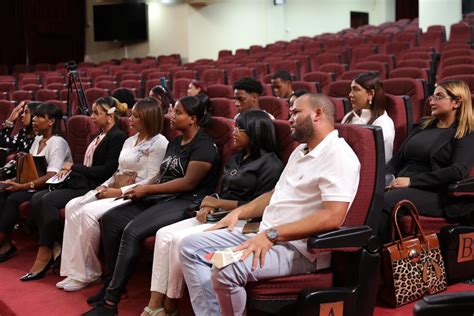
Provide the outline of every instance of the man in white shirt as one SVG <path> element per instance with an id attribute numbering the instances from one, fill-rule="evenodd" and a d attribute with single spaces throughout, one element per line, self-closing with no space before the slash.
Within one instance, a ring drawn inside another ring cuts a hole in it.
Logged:
<path id="1" fill-rule="evenodd" d="M 245 315 L 246 298 L 245 283 L 282 276 L 302 274 L 316 271 L 319 264 L 317 255 L 309 253 L 306 246 L 307 238 L 311 235 L 337 229 L 343 224 L 347 211 L 355 196 L 359 181 L 360 164 L 355 154 L 334 128 L 334 119 L 335 109 L 331 100 L 322 95 L 307 94 L 296 99 L 290 120 L 293 138 L 302 143 L 292 154 L 274 190 L 264 194 L 251 202 L 237 208 L 210 229 L 211 231 L 192 235 L 183 240 L 180 246 L 181 264 L 186 282 L 188 286 L 195 315 Z M 206 254 L 234 246 L 236 251 L 243 250 L 242 259 L 221 269 L 211 268 Z M 258 234 L 245 235 L 235 227 L 239 220 L 263 216 Z"/>

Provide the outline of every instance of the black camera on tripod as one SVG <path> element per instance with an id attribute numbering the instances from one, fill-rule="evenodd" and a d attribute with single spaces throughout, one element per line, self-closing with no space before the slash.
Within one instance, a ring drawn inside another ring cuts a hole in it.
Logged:
<path id="1" fill-rule="evenodd" d="M 69 61 L 65 63 L 65 66 L 68 71 L 69 72 L 76 71 L 77 69 L 77 65 L 75 61 L 73 60 L 71 61 Z"/>

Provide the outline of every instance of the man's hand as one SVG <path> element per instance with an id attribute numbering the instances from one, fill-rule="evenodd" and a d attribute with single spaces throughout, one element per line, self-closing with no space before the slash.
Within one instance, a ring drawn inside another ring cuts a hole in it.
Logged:
<path id="1" fill-rule="evenodd" d="M 274 244 L 267 238 L 265 230 L 254 236 L 253 238 L 246 241 L 239 246 L 234 249 L 234 252 L 238 251 L 243 250 L 243 254 L 242 255 L 241 260 L 245 260 L 251 254 L 253 254 L 252 271 L 256 269 L 258 264 L 260 263 L 260 268 L 264 268 L 265 257 L 268 251 Z"/>
<path id="2" fill-rule="evenodd" d="M 207 216 L 209 213 L 213 214 L 215 210 L 214 208 L 210 207 L 201 206 L 201 208 L 200 209 L 196 215 L 196 219 L 201 223 L 206 223 L 207 221 Z"/>
<path id="3" fill-rule="evenodd" d="M 138 200 L 148 195 L 148 186 L 146 185 L 137 185 L 124 193 L 123 195 L 124 199 Z"/>
<path id="4" fill-rule="evenodd" d="M 241 213 L 241 208 L 239 207 L 240 208 L 236 208 L 214 225 L 206 230 L 207 231 L 217 230 L 222 228 L 226 228 L 227 227 L 229 231 L 232 231 L 237 223 L 239 219 L 240 211 Z"/>

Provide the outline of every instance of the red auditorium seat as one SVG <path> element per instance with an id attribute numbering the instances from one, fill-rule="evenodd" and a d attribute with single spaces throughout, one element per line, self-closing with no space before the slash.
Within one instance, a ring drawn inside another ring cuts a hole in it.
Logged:
<path id="1" fill-rule="evenodd" d="M 332 75 L 333 81 L 337 78 L 344 72 L 348 70 L 347 64 L 333 63 L 328 63 L 319 67 L 319 71 L 329 73 L 333 74 Z"/>
<path id="2" fill-rule="evenodd" d="M 275 119 L 288 120 L 289 116 L 289 110 L 287 101 L 273 96 L 260 96 L 259 99 L 259 105 L 260 109 L 264 110 L 269 113 L 273 115 Z"/>
<path id="3" fill-rule="evenodd" d="M 363 61 L 365 62 L 360 62 L 356 64 L 353 68 L 354 69 L 369 69 L 367 70 L 378 72 L 379 75 L 382 80 L 387 78 L 388 70 L 388 65 L 385 63 L 374 61 Z"/>
<path id="4" fill-rule="evenodd" d="M 191 70 L 181 70 L 174 73 L 174 80 L 182 78 L 184 78 L 196 80 L 197 78 L 197 71 Z"/>
<path id="5" fill-rule="evenodd" d="M 474 50 L 465 48 L 462 48 L 458 49 L 454 49 L 446 51 L 441 55 L 442 60 L 449 58 L 456 57 L 464 56 L 469 57 L 474 57 Z"/>
<path id="6" fill-rule="evenodd" d="M 178 79 L 174 80 L 173 85 L 173 97 L 177 100 L 187 95 L 187 90 L 189 86 L 189 85 L 192 81 L 192 79 L 182 78 L 180 79 Z"/>
<path id="7" fill-rule="evenodd" d="M 225 71 L 221 69 L 213 68 L 209 69 L 204 70 L 200 78 L 200 81 L 204 83 L 207 87 L 208 86 L 216 84 L 226 84 L 226 80 Z"/>
<path id="8" fill-rule="evenodd" d="M 461 80 L 467 83 L 469 87 L 471 92 L 471 95 L 474 96 L 474 73 L 470 73 L 472 74 L 464 74 L 449 76 L 443 78 L 442 80 Z"/>
<path id="9" fill-rule="evenodd" d="M 387 113 L 394 122 L 395 134 L 394 142 L 393 147 L 393 155 L 397 152 L 403 142 L 405 141 L 413 127 L 413 120 L 411 106 L 408 96 L 397 96 L 386 93 L 387 105 Z"/>
<path id="10" fill-rule="evenodd" d="M 143 86 L 141 80 L 122 80 L 119 87 L 123 88 L 127 88 L 131 90 L 135 90 L 136 91 L 136 95 L 138 98 L 142 98 L 143 96 Z"/>
<path id="11" fill-rule="evenodd" d="M 267 75 L 269 72 L 269 66 L 267 63 L 261 62 L 250 62 L 252 63 L 248 63 L 246 66 L 254 69 L 255 71 L 255 73 L 256 79 L 262 82 L 263 82 L 265 75 Z"/>
<path id="12" fill-rule="evenodd" d="M 135 73 L 127 73 L 123 75 L 122 75 L 120 79 L 122 81 L 129 80 L 133 80 L 142 81 L 143 79 L 141 74 Z"/>
<path id="13" fill-rule="evenodd" d="M 461 23 L 452 24 L 450 28 L 450 39 L 449 37 L 450 42 L 455 42 L 457 41 L 466 43 L 471 42 L 473 42 L 474 36 L 474 27 L 464 22 L 459 22 Z"/>
<path id="14" fill-rule="evenodd" d="M 279 148 L 279 152 L 278 156 L 283 163 L 286 164 L 291 154 L 294 150 L 299 144 L 291 136 L 290 124 L 288 120 L 280 120 L 276 119 L 272 121 L 275 128 L 275 132 L 277 141 Z"/>
<path id="15" fill-rule="evenodd" d="M 234 100 L 227 98 L 212 98 L 210 99 L 211 105 L 211 112 L 213 116 L 223 117 L 231 119 L 233 119 L 237 113 L 237 109 L 235 105 Z"/>
<path id="16" fill-rule="evenodd" d="M 0 100 L 0 122 L 2 122 L 3 123 L 9 116 L 15 105 L 13 102 L 6 100 Z"/>
<path id="17" fill-rule="evenodd" d="M 67 85 L 64 83 L 54 82 L 46 85 L 45 88 L 51 90 L 56 90 L 61 91 L 63 89 L 67 88 Z"/>
<path id="18" fill-rule="evenodd" d="M 58 90 L 40 89 L 36 91 L 36 95 L 35 100 L 45 102 L 43 101 L 52 100 L 59 100 L 59 94 Z"/>
<path id="19" fill-rule="evenodd" d="M 8 97 L 11 97 L 11 93 L 15 90 L 15 82 L 13 81 L 0 81 L 0 92 L 2 92 L 6 93 Z"/>
<path id="20" fill-rule="evenodd" d="M 317 86 L 315 83 L 312 83 L 304 81 L 293 81 L 292 84 L 293 90 L 296 91 L 302 89 L 308 90 L 311 93 L 318 93 Z"/>
<path id="21" fill-rule="evenodd" d="M 265 48 L 264 50 L 263 46 L 259 45 L 252 45 L 249 47 L 249 51 L 250 55 L 252 55 L 260 53 L 265 52 Z"/>
<path id="22" fill-rule="evenodd" d="M 315 71 L 319 70 L 319 67 L 325 64 L 332 63 L 341 63 L 341 58 L 340 54 L 334 53 L 322 53 L 324 54 L 315 55 L 311 57 L 310 56 L 311 62 L 311 71 Z"/>
<path id="23" fill-rule="evenodd" d="M 332 82 L 329 84 L 328 89 L 328 96 L 342 98 L 348 98 L 349 94 L 351 90 L 351 86 L 352 80 L 337 80 L 339 81 Z"/>
<path id="24" fill-rule="evenodd" d="M 157 57 L 157 61 L 160 65 L 164 64 L 168 64 L 181 65 L 181 58 L 180 54 L 173 54 L 169 55 L 161 55 Z"/>
<path id="25" fill-rule="evenodd" d="M 149 74 L 151 74 L 151 73 L 159 71 L 158 68 L 154 67 L 152 68 L 148 68 L 141 71 L 140 73 L 142 76 L 142 77 L 145 81 L 149 79 Z M 168 75 L 169 77 L 169 74 Z"/>
<path id="26" fill-rule="evenodd" d="M 230 50 L 220 50 L 218 53 L 218 59 L 220 59 L 228 56 L 232 56 L 232 51 Z"/>
<path id="27" fill-rule="evenodd" d="M 96 99 L 97 99 L 101 97 L 109 96 L 109 90 L 105 89 L 95 88 L 90 88 L 85 90 L 85 97 L 86 97 L 89 108 L 91 108 Z"/>
<path id="28" fill-rule="evenodd" d="M 438 75 L 438 81 L 443 80 L 444 76 L 445 77 L 464 74 L 473 74 L 474 72 L 474 65 L 470 65 L 466 64 L 467 65 L 456 65 L 444 67 Z"/>
<path id="29" fill-rule="evenodd" d="M 297 81 L 301 78 L 300 75 L 300 65 L 298 61 L 294 60 L 283 60 L 273 63 L 270 67 L 270 73 L 274 73 L 281 70 L 289 72 Z"/>
<path id="30" fill-rule="evenodd" d="M 407 78 L 420 79 L 425 80 L 428 84 L 429 80 L 429 70 L 427 69 L 422 69 L 415 67 L 401 67 L 399 68 L 393 69 L 389 74 L 389 78 Z"/>
<path id="31" fill-rule="evenodd" d="M 99 132 L 97 128 L 91 123 L 90 117 L 82 115 L 74 115 L 68 119 L 67 126 L 68 132 L 66 138 L 70 147 L 74 163 L 78 164 L 82 164 L 83 162 L 85 152 L 88 146 L 93 139 Z"/>
<path id="32" fill-rule="evenodd" d="M 220 84 L 215 84 L 207 87 L 207 93 L 210 99 L 211 98 L 233 98 L 234 92 L 232 86 Z"/>
<path id="33" fill-rule="evenodd" d="M 409 47 L 408 43 L 404 42 L 399 42 L 395 41 L 393 42 L 387 43 L 383 52 L 386 54 L 390 54 L 394 55 L 397 60 Z"/>
<path id="34" fill-rule="evenodd" d="M 358 63 L 363 61 L 368 57 L 366 56 L 371 56 L 376 54 L 376 50 L 374 46 L 372 45 L 366 45 L 362 46 L 358 46 L 353 48 L 352 50 L 352 54 L 350 67 L 351 69 Z"/>
<path id="35" fill-rule="evenodd" d="M 170 78 L 170 73 L 165 71 L 159 71 L 156 69 L 152 72 L 148 73 L 146 80 L 146 81 L 155 79 L 159 79 L 163 77 L 167 79 L 168 81 Z"/>
<path id="36" fill-rule="evenodd" d="M 113 90 L 117 88 L 118 87 L 118 83 L 116 81 L 102 80 L 103 81 L 96 82 L 94 86 L 96 88 L 104 89 L 109 90 Z"/>
<path id="37" fill-rule="evenodd" d="M 343 98 L 333 97 L 329 97 L 332 101 L 334 103 L 336 112 L 335 115 L 335 122 L 340 123 L 346 114 L 352 110 L 352 107 L 347 97 Z"/>
<path id="38" fill-rule="evenodd" d="M 323 94 L 327 94 L 328 90 L 328 85 L 335 80 L 332 74 L 333 73 L 329 73 L 320 71 L 316 71 L 314 72 L 307 73 L 303 75 L 303 81 L 313 83 L 317 86 L 317 90 Z"/>
<path id="39" fill-rule="evenodd" d="M 354 315 L 363 316 L 372 315 L 376 299 L 379 277 L 380 256 L 375 245 L 370 242 L 377 230 L 380 208 L 383 202 L 384 185 L 383 180 L 384 169 L 383 148 L 383 139 L 380 127 L 364 127 L 346 124 L 337 124 L 339 135 L 345 139 L 355 152 L 361 164 L 361 174 L 359 186 L 355 199 L 348 212 L 343 228 L 313 237 L 308 240 L 308 247 L 313 252 L 332 251 L 331 268 L 322 270 L 309 274 L 283 277 L 255 282 L 249 282 L 246 287 L 248 299 L 247 304 L 248 313 L 254 315 L 270 314 L 311 315 L 320 310 L 320 304 L 340 301 L 344 302 L 344 315 Z"/>
<path id="40" fill-rule="evenodd" d="M 299 62 L 300 68 L 300 79 L 301 77 L 301 76 L 308 72 L 310 72 L 310 60 L 308 55 L 298 54 L 294 54 L 296 55 L 291 55 L 285 59 L 290 60 L 294 60 Z"/>
<path id="41" fill-rule="evenodd" d="M 413 123 L 418 125 L 423 114 L 424 103 L 427 96 L 427 92 L 423 86 L 423 82 L 415 79 L 407 78 L 391 78 L 383 81 L 383 85 L 385 93 L 394 95 L 401 96 L 405 95 L 410 97 L 412 111 Z"/>
<path id="42" fill-rule="evenodd" d="M 120 82 L 124 80 L 122 77 L 127 74 L 134 74 L 136 73 L 131 70 L 119 70 L 121 71 L 117 71 L 115 74 L 116 77 L 118 82 Z"/>
<path id="43" fill-rule="evenodd" d="M 388 65 L 388 71 L 390 71 L 394 69 L 395 67 L 395 56 L 392 54 L 376 54 L 368 56 L 367 56 L 364 61 L 373 61 L 385 63 Z"/>
<path id="44" fill-rule="evenodd" d="M 18 102 L 18 103 L 22 101 L 29 101 L 34 100 L 34 93 L 33 91 L 21 90 L 16 90 L 11 93 L 11 100 L 14 101 Z"/>
<path id="45" fill-rule="evenodd" d="M 248 77 L 255 78 L 255 71 L 253 68 L 245 67 L 237 67 L 239 68 L 234 68 L 228 73 L 228 77 L 227 77 L 229 85 L 233 85 L 235 81 L 236 81 L 244 77 Z"/>
<path id="46" fill-rule="evenodd" d="M 197 75 L 197 78 L 202 81 L 202 75 L 204 71 L 212 69 L 215 69 L 216 67 L 212 65 L 206 64 L 198 64 L 194 66 L 193 66 L 192 70 L 196 71 Z"/>
<path id="47" fill-rule="evenodd" d="M 353 80 L 354 78 L 362 73 L 370 72 L 372 70 L 366 69 L 352 69 L 354 70 L 350 70 L 346 71 L 339 76 L 338 79 L 339 80 Z"/>

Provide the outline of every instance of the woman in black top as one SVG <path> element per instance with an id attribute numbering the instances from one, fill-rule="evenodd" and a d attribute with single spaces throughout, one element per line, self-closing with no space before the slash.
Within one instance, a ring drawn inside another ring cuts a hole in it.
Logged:
<path id="1" fill-rule="evenodd" d="M 107 269 L 107 273 L 114 273 L 106 281 L 107 288 L 102 289 L 95 297 L 89 298 L 89 302 L 98 302 L 93 309 L 83 315 L 115 315 L 117 311 L 117 305 L 128 281 L 134 270 L 134 264 L 139 256 L 143 239 L 154 235 L 159 228 L 181 220 L 187 217 L 187 209 L 192 202 L 201 199 L 215 190 L 217 180 L 219 160 L 217 147 L 209 137 L 200 129 L 209 119 L 202 104 L 197 97 L 183 97 L 174 107 L 171 120 L 171 127 L 182 132 L 182 135 L 175 138 L 168 145 L 156 184 L 146 185 L 139 185 L 124 193 L 124 198 L 133 199 L 132 203 L 113 208 L 104 215 L 101 222 L 102 236 L 104 246 Z"/>
<path id="2" fill-rule="evenodd" d="M 141 316 L 164 314 L 164 307 L 166 307 L 166 313 L 171 314 L 176 311 L 177 303 L 182 294 L 184 280 L 180 268 L 178 254 L 178 247 L 182 238 L 194 233 L 201 232 L 213 225 L 206 223 L 206 217 L 209 213 L 213 213 L 218 209 L 231 210 L 254 199 L 262 194 L 272 190 L 279 178 L 284 166 L 276 155 L 277 149 L 275 131 L 272 121 L 266 113 L 260 110 L 249 110 L 244 112 L 237 118 L 233 135 L 235 148 L 240 151 L 232 156 L 225 166 L 221 182 L 220 195 L 206 196 L 201 204 L 196 218 L 187 219 L 160 229 L 156 234 L 150 301 Z"/>
<path id="3" fill-rule="evenodd" d="M 388 184 L 382 214 L 382 220 L 379 229 L 379 235 L 384 242 L 388 240 L 390 217 L 391 210 L 397 202 L 403 199 L 410 199 L 416 206 L 420 213 L 426 216 L 441 217 L 461 217 L 467 215 L 472 209 L 472 203 L 459 203 L 455 199 L 451 200 L 447 194 L 447 186 L 451 183 L 464 179 L 468 174 L 474 163 L 474 120 L 470 90 L 465 82 L 457 80 L 449 80 L 439 83 L 430 99 L 431 111 L 431 116 L 426 118 L 405 142 L 386 167 L 386 174 L 393 174 L 396 178 Z"/>
<path id="4" fill-rule="evenodd" d="M 91 121 L 102 131 L 91 143 L 85 152 L 84 165 L 68 162 L 64 163 L 61 170 L 58 174 L 59 177 L 69 177 L 60 189 L 55 190 L 45 189 L 34 194 L 31 200 L 31 209 L 34 220 L 39 229 L 39 247 L 36 259 L 31 269 L 19 280 L 26 281 L 35 280 L 44 277 L 53 260 L 59 255 L 60 247 L 56 246 L 56 253 L 52 254 L 60 223 L 59 210 L 65 206 L 69 200 L 82 195 L 91 189 L 96 187 L 110 177 L 117 169 L 120 152 L 127 136 L 117 125 L 118 115 L 126 112 L 127 108 L 126 104 L 120 103 L 113 97 L 105 97 L 97 99 L 92 105 Z"/>
<path id="5" fill-rule="evenodd" d="M 31 102 L 27 104 L 23 101 L 13 109 L 8 119 L 3 123 L 3 127 L 0 131 L 0 147 L 9 149 L 14 152 L 28 152 L 35 138 L 35 134 L 32 127 L 32 119 L 34 111 L 42 102 Z M 16 174 L 16 167 L 15 160 L 11 160 L 1 169 L 0 180 L 4 180 L 14 178 Z M 23 128 L 20 129 L 16 135 L 12 135 L 12 134 L 17 118 L 21 117 Z"/>

